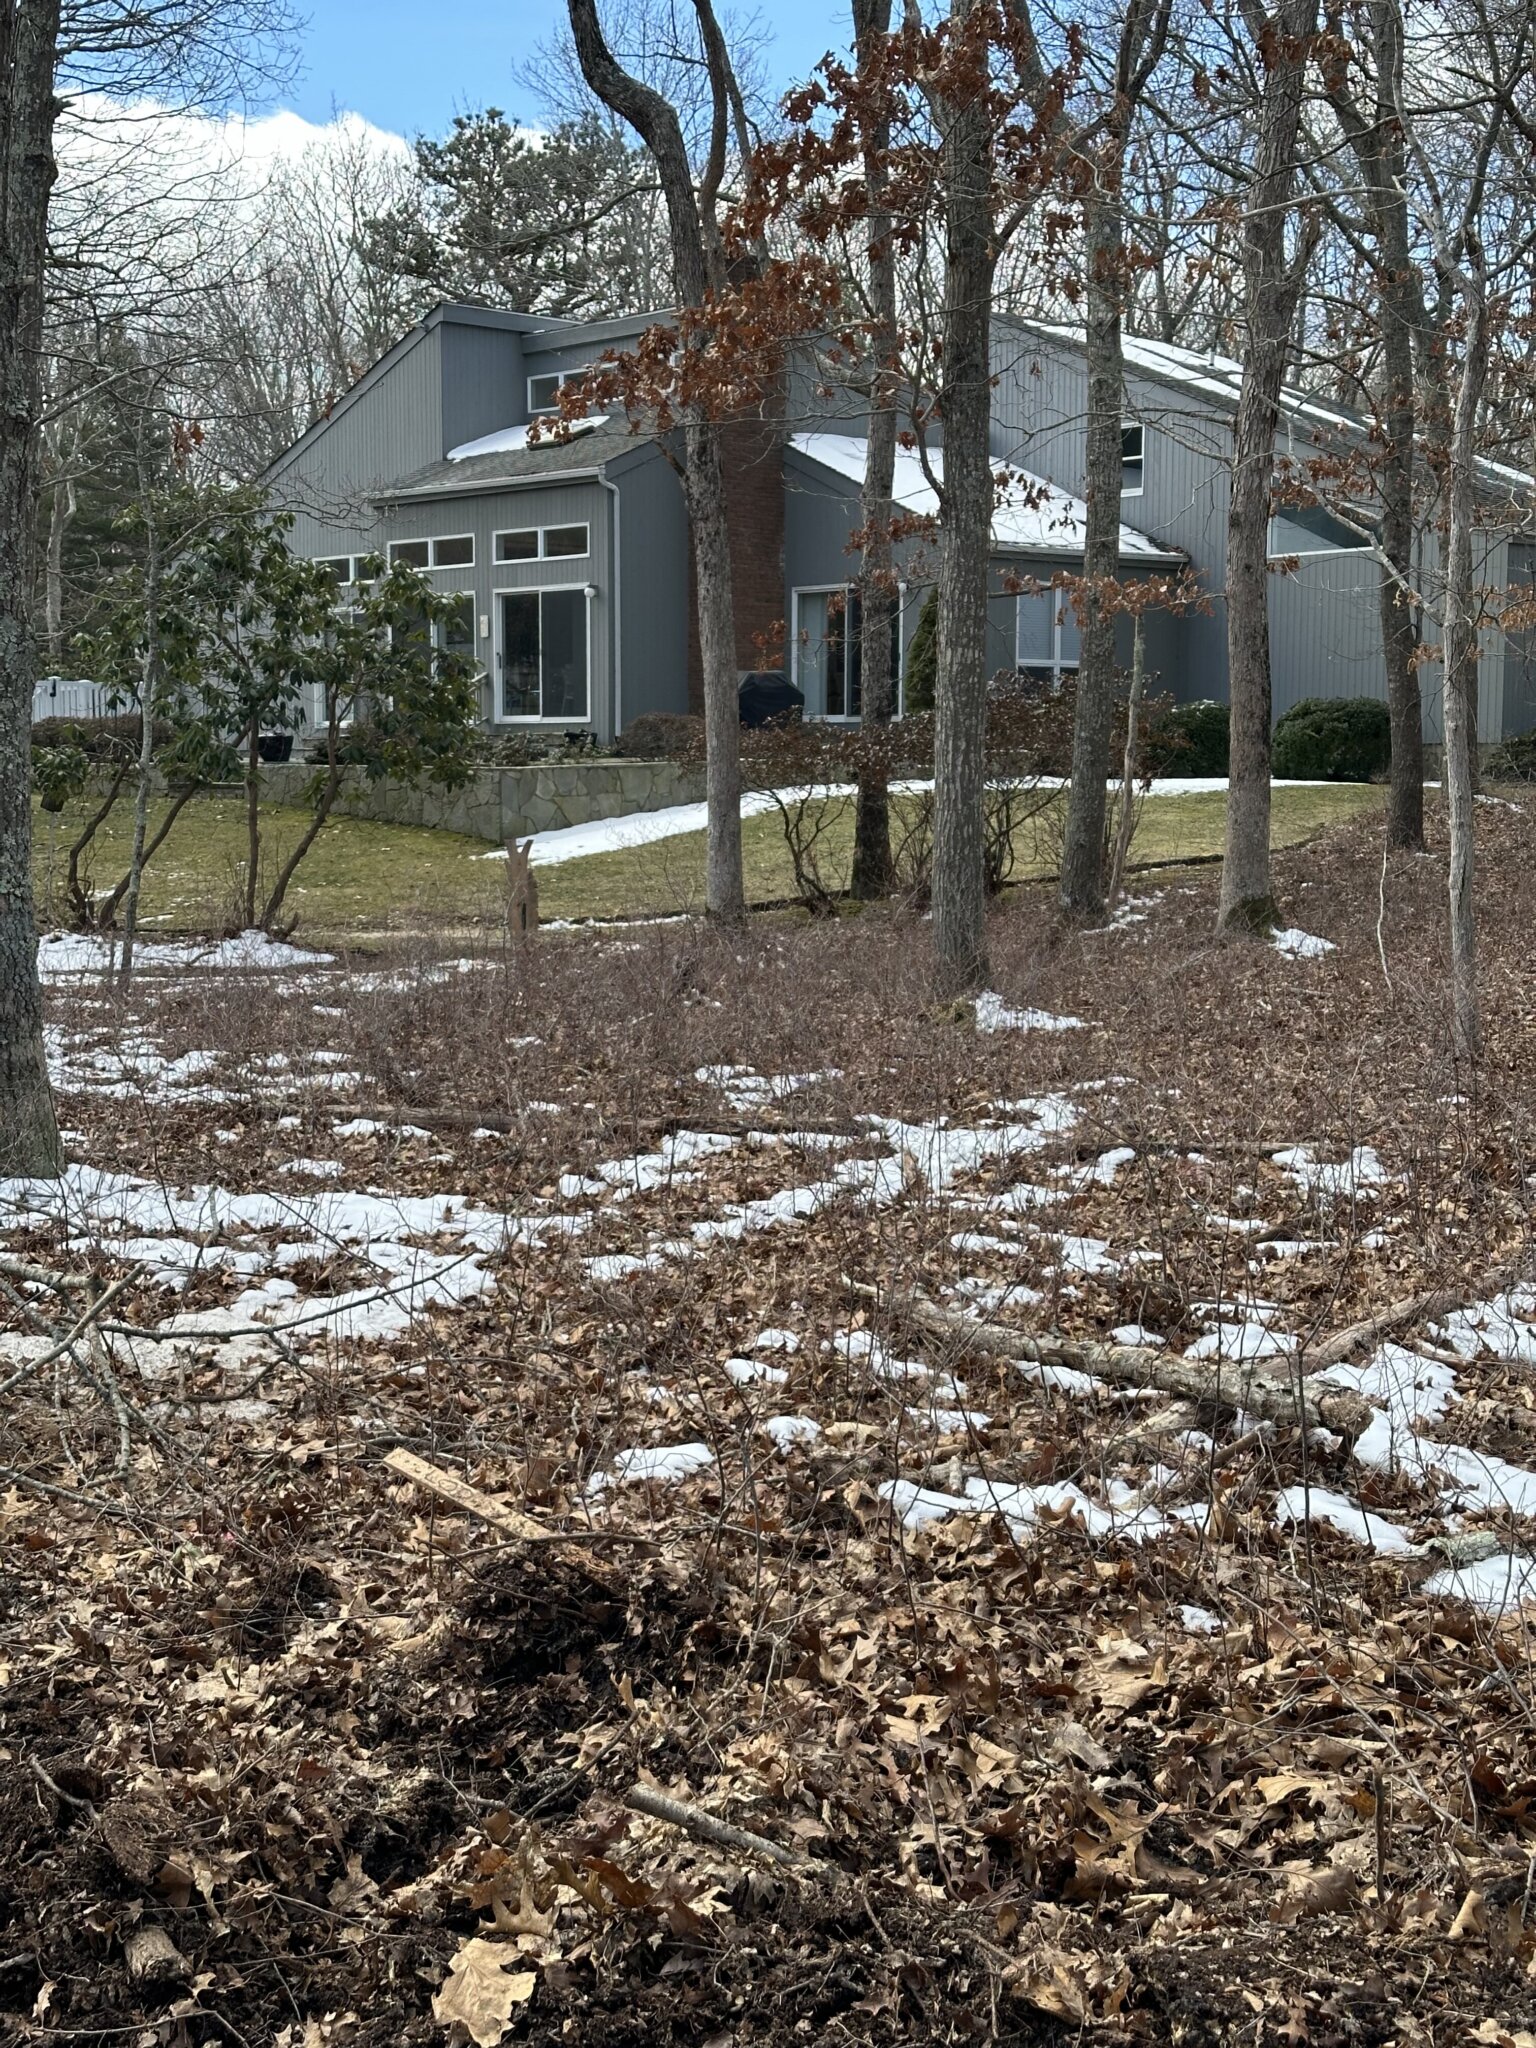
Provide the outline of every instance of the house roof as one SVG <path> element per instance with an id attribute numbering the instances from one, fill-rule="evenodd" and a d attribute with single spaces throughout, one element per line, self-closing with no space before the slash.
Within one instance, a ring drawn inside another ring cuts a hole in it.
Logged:
<path id="1" fill-rule="evenodd" d="M 1122 336 L 1122 353 L 1127 369 L 1207 399 L 1232 412 L 1241 393 L 1242 365 L 1238 360 L 1211 352 L 1196 351 L 1156 339 L 1126 334 Z M 1309 429 L 1369 437 L 1372 425 L 1362 414 L 1292 385 L 1285 385 L 1280 394 L 1281 417 Z M 1481 481 L 1489 490 L 1536 495 L 1536 477 L 1518 468 L 1482 456 L 1477 465 Z M 1015 319 L 1016 326 L 1080 349 L 1084 346 L 1084 329 L 1078 325 Z"/>
<path id="2" fill-rule="evenodd" d="M 1088 509 L 1083 500 L 1053 484 L 1010 466 L 1010 485 L 992 514 L 992 545 L 1001 552 L 1076 557 L 1083 553 Z M 862 485 L 867 444 L 863 437 L 810 431 L 789 437 L 794 452 L 844 481 Z M 940 502 L 917 451 L 897 446 L 893 497 L 906 511 L 937 518 Z M 1134 527 L 1120 525 L 1120 558 L 1164 564 L 1184 562 L 1183 551 L 1167 547 Z M 943 477 L 943 450 L 928 450 L 928 465 L 940 482 Z"/>
<path id="3" fill-rule="evenodd" d="M 507 427 L 456 447 L 443 459 L 424 466 L 375 496 L 374 503 L 386 504 L 410 497 L 457 494 L 600 473 L 608 463 L 647 444 L 645 436 L 631 431 L 626 421 L 599 417 L 575 423 L 568 439 L 541 438 L 530 446 L 528 426 Z"/>

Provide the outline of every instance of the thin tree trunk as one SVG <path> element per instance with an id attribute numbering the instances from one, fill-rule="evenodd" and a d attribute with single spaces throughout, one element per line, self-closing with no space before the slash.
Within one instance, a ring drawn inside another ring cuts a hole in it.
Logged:
<path id="1" fill-rule="evenodd" d="M 255 926 L 260 856 L 260 825 L 259 810 L 260 786 L 259 719 L 253 716 L 247 735 L 247 752 L 245 784 L 247 836 L 246 868 L 242 914 L 242 928 L 251 929 Z"/>
<path id="2" fill-rule="evenodd" d="M 63 553 L 65 536 L 76 511 L 76 492 L 73 480 L 55 480 L 50 493 L 50 513 L 45 568 L 45 638 L 50 672 L 55 675 L 62 673 L 63 653 Z"/>
<path id="3" fill-rule="evenodd" d="M 198 785 L 190 782 L 173 796 L 164 814 L 144 846 L 139 865 L 140 875 L 148 867 L 166 840 L 185 806 L 198 791 Z M 131 870 L 124 874 L 99 907 L 96 922 L 101 929 L 109 929 L 129 888 Z"/>
<path id="4" fill-rule="evenodd" d="M 1134 797 L 1139 739 L 1139 716 L 1144 694 L 1145 662 L 1145 616 L 1139 612 L 1135 616 L 1132 667 L 1127 707 L 1126 735 L 1122 766 L 1120 808 L 1107 897 L 1107 909 L 1112 912 L 1117 906 L 1123 887 L 1135 820 Z"/>
<path id="5" fill-rule="evenodd" d="M 141 728 L 137 766 L 132 841 L 125 894 L 122 945 L 118 974 L 119 989 L 126 992 L 131 985 L 154 763 L 154 715 L 159 692 L 160 641 L 159 622 L 161 554 L 159 525 L 146 465 L 140 460 L 139 478 L 146 528 L 146 549 L 144 574 L 145 632 L 140 700 Z"/>
<path id="6" fill-rule="evenodd" d="M 85 926 L 93 922 L 92 906 L 80 878 L 79 869 L 80 860 L 115 806 L 133 763 L 131 757 L 124 757 L 117 767 L 102 801 L 69 848 L 66 893 L 75 917 Z"/>
<path id="7" fill-rule="evenodd" d="M 1086 521 L 1080 655 L 1071 770 L 1059 890 L 1061 909 L 1076 920 L 1096 921 L 1104 912 L 1103 868 L 1109 738 L 1115 691 L 1115 636 L 1114 587 L 1119 567 L 1122 448 L 1123 367 L 1121 325 L 1123 242 L 1119 140 L 1113 134 L 1100 152 L 1085 209 L 1087 422 Z"/>
<path id="8" fill-rule="evenodd" d="M 936 106 L 941 129 L 946 245 L 941 335 L 944 472 L 938 572 L 932 917 L 937 982 L 942 995 L 979 990 L 986 980 L 984 845 L 987 602 L 993 490 L 990 456 L 990 306 L 995 258 L 992 241 L 989 117 L 981 94 Z M 958 34 L 966 34 L 972 0 L 952 0 L 951 17 Z"/>
<path id="9" fill-rule="evenodd" d="M 53 150 L 54 78 L 59 26 L 59 0 L 10 0 L 0 11 L 0 1174 L 57 1175 L 62 1157 L 44 1050 L 31 865 L 30 727 L 36 664 L 31 612 L 34 587 L 41 345 L 49 199 L 56 172 Z"/>
<path id="10" fill-rule="evenodd" d="M 1316 0 L 1284 0 L 1269 21 L 1253 173 L 1244 196 L 1242 230 L 1246 335 L 1239 402 L 1235 418 L 1226 565 L 1231 754 L 1219 923 L 1222 932 L 1268 930 L 1276 918 L 1270 859 L 1272 685 L 1269 643 L 1267 542 L 1278 409 L 1295 306 L 1310 248 L 1305 245 L 1287 262 L 1287 214 L 1293 197 L 1302 95 L 1316 18 Z"/>
<path id="11" fill-rule="evenodd" d="M 260 928 L 270 933 L 293 877 L 332 812 L 344 780 L 344 768 L 339 759 L 340 695 L 332 691 L 328 708 L 327 739 L 327 778 L 316 804 L 311 821 L 279 873 L 262 912 Z M 254 913 L 248 923 L 254 924 Z"/>
<path id="12" fill-rule="evenodd" d="M 1383 290 L 1383 347 L 1386 447 L 1380 483 L 1381 514 L 1380 541 L 1387 565 L 1381 572 L 1379 606 L 1390 720 L 1392 757 L 1387 830 L 1389 847 L 1421 851 L 1424 841 L 1422 703 L 1418 656 L 1419 633 L 1411 596 L 1413 565 L 1413 486 L 1416 445 L 1412 334 Z"/>
<path id="13" fill-rule="evenodd" d="M 1477 981 L 1474 903 L 1475 831 L 1474 728 L 1467 674 L 1476 677 L 1478 642 L 1473 566 L 1476 426 L 1486 376 L 1489 316 L 1485 281 L 1480 275 L 1467 281 L 1468 321 L 1461 372 L 1455 395 L 1449 454 L 1448 523 L 1443 632 L 1444 755 L 1450 838 L 1449 897 L 1455 1038 L 1460 1055 L 1476 1059 L 1481 1042 Z"/>
<path id="14" fill-rule="evenodd" d="M 863 726 L 878 733 L 894 716 L 896 679 L 892 663 L 892 640 L 898 605 L 891 534 L 899 384 L 896 366 L 897 287 L 891 216 L 883 200 L 891 124 L 884 118 L 874 121 L 862 158 L 867 200 L 866 266 L 870 309 L 871 386 L 861 508 L 864 535 L 860 574 L 860 669 Z M 868 900 L 888 894 L 892 883 L 888 765 L 878 744 L 861 764 L 856 803 L 851 885 L 853 897 Z M 891 0 L 853 0 L 854 29 L 860 70 L 867 77 L 883 52 L 890 25 Z"/>

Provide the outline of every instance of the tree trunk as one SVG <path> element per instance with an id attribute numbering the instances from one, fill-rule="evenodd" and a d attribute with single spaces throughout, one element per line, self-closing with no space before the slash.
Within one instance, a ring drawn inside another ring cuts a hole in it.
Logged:
<path id="1" fill-rule="evenodd" d="M 146 550 L 144 575 L 145 633 L 140 700 L 141 725 L 130 858 L 123 901 L 124 915 L 118 987 L 126 993 L 131 983 L 153 774 L 154 716 L 159 690 L 160 541 L 158 520 L 146 467 L 140 462 L 140 486 L 146 525 Z"/>
<path id="2" fill-rule="evenodd" d="M 870 309 L 871 387 L 861 510 L 864 537 L 859 578 L 862 723 L 878 733 L 894 716 L 896 679 L 892 664 L 892 638 L 899 607 L 891 532 L 899 386 L 896 364 L 897 289 L 891 218 L 884 199 L 890 120 L 874 120 L 862 157 L 867 199 L 866 267 Z M 855 815 L 851 889 L 855 898 L 869 900 L 888 894 L 892 883 L 888 768 L 882 749 L 861 765 Z M 890 25 L 891 0 L 853 0 L 855 37 L 861 73 L 867 74 L 883 49 Z"/>
<path id="3" fill-rule="evenodd" d="M 1474 912 L 1475 810 L 1472 704 L 1477 669 L 1478 633 L 1473 562 L 1476 430 L 1487 365 L 1489 315 L 1485 280 L 1480 274 L 1466 281 L 1467 330 L 1451 425 L 1442 655 L 1445 778 L 1450 830 L 1449 898 L 1455 1040 L 1461 1057 L 1476 1059 L 1481 1041 L 1476 966 L 1476 932 Z M 1473 679 L 1472 693 L 1465 683 L 1469 673 Z"/>
<path id="4" fill-rule="evenodd" d="M 705 709 L 707 834 L 706 907 L 712 917 L 733 923 L 744 916 L 741 845 L 739 707 L 729 539 L 717 432 L 700 408 L 690 407 L 683 411 L 686 450 L 685 497 L 692 529 Z M 603 37 L 595 0 L 567 0 L 572 33 L 583 77 L 596 96 L 640 135 L 654 161 L 667 213 L 676 289 L 680 304 L 697 308 L 725 281 L 720 233 L 715 207 L 724 161 L 726 109 L 736 92 L 727 52 L 708 0 L 694 0 L 715 111 L 715 127 L 702 195 L 696 188 L 677 110 L 652 87 L 624 70 Z"/>
<path id="5" fill-rule="evenodd" d="M 74 915 L 81 924 L 87 926 L 93 922 L 92 905 L 80 876 L 80 861 L 115 806 L 132 765 L 132 759 L 125 756 L 119 763 L 100 805 L 87 821 L 69 848 L 66 893 Z"/>
<path id="6" fill-rule="evenodd" d="M 241 923 L 245 930 L 255 926 L 260 856 L 260 834 L 259 801 L 260 795 L 259 718 L 253 716 L 247 735 L 247 752 L 245 782 L 247 836 L 246 868 Z"/>
<path id="7" fill-rule="evenodd" d="M 1135 822 L 1134 797 L 1139 737 L 1139 716 L 1144 694 L 1145 666 L 1145 616 L 1139 612 L 1135 616 L 1132 667 L 1127 707 L 1126 734 L 1122 765 L 1121 804 L 1107 894 L 1107 909 L 1112 912 L 1117 906 L 1123 887 Z"/>
<path id="8" fill-rule="evenodd" d="M 55 675 L 62 673 L 63 655 L 63 553 L 65 536 L 76 511 L 76 494 L 73 480 L 55 480 L 50 493 L 50 513 L 45 568 L 45 639 L 50 672 Z"/>
<path id="9" fill-rule="evenodd" d="M 1422 700 L 1418 661 L 1419 633 L 1411 596 L 1413 569 L 1413 488 L 1416 441 L 1412 332 L 1383 288 L 1383 407 L 1387 437 L 1380 483 L 1381 516 L 1380 543 L 1387 562 L 1381 573 L 1379 603 L 1391 731 L 1391 775 L 1386 842 L 1395 849 L 1422 850 L 1424 842 Z"/>
<path id="10" fill-rule="evenodd" d="M 38 427 L 45 262 L 49 200 L 57 169 L 53 157 L 54 81 L 60 0 L 10 0 L 0 12 L 0 1174 L 57 1175 L 63 1163 L 45 1059 L 31 868 L 30 727 L 36 664 L 32 620 L 38 502 Z"/>
<path id="11" fill-rule="evenodd" d="M 1272 694 L 1269 641 L 1267 544 L 1278 406 L 1296 302 L 1310 249 L 1305 243 L 1288 262 L 1285 232 L 1294 189 L 1302 96 L 1316 18 L 1316 0 L 1284 0 L 1269 21 L 1253 172 L 1243 199 L 1242 246 L 1246 329 L 1241 387 L 1235 419 L 1226 566 L 1231 755 L 1219 922 L 1221 931 L 1268 931 L 1276 916 L 1270 864 L 1270 773 Z"/>
<path id="12" fill-rule="evenodd" d="M 329 695 L 327 723 L 327 778 L 316 802 L 312 819 L 279 874 L 262 912 L 259 928 L 270 934 L 295 872 L 310 850 L 333 809 L 344 780 L 344 768 L 339 759 L 340 695 L 332 690 Z M 253 910 L 247 926 L 256 923 Z"/>
<path id="13" fill-rule="evenodd" d="M 726 922 L 740 921 L 745 910 L 740 813 L 741 784 L 739 695 L 728 518 L 717 429 L 711 420 L 696 414 L 687 424 L 684 486 L 695 556 L 698 623 L 704 697 L 707 829 L 705 906 L 709 917 Z"/>
<path id="14" fill-rule="evenodd" d="M 1080 609 L 1081 644 L 1071 772 L 1059 890 L 1061 909 L 1072 918 L 1093 922 L 1104 912 L 1103 869 L 1109 738 L 1115 691 L 1115 632 L 1114 587 L 1119 567 L 1122 454 L 1123 361 L 1121 339 L 1123 216 L 1120 193 L 1120 144 L 1112 133 L 1100 152 L 1085 209 L 1087 424 L 1085 590 Z"/>
<path id="15" fill-rule="evenodd" d="M 140 875 L 146 869 L 166 840 L 185 806 L 197 792 L 198 785 L 188 783 L 174 795 L 160 821 L 144 846 L 139 864 Z M 95 921 L 100 929 L 109 929 L 128 890 L 131 877 L 131 870 L 122 876 L 109 895 L 100 905 Z"/>
<path id="16" fill-rule="evenodd" d="M 940 402 L 944 432 L 944 469 L 938 572 L 932 917 L 937 981 L 942 995 L 957 995 L 981 988 L 987 979 L 983 850 L 988 566 L 994 493 L 990 457 L 990 305 L 993 277 L 989 115 L 980 94 L 936 107 L 942 134 L 941 170 L 946 230 Z M 951 18 L 959 35 L 966 34 L 972 0 L 952 0 Z"/>

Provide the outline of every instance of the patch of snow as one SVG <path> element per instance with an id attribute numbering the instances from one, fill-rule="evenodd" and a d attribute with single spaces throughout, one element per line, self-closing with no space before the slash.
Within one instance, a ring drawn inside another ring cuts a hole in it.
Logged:
<path id="1" fill-rule="evenodd" d="M 1417 1548 L 1402 1528 L 1362 1509 L 1337 1492 L 1322 1487 L 1294 1485 L 1283 1489 L 1276 1499 L 1276 1516 L 1283 1525 L 1300 1525 L 1309 1520 L 1324 1524 L 1357 1542 L 1381 1554 L 1401 1554 Z"/>
<path id="2" fill-rule="evenodd" d="M 1184 1356 L 1190 1360 L 1220 1359 L 1231 1361 L 1249 1361 L 1292 1354 L 1297 1348 L 1297 1340 L 1292 1336 L 1274 1331 L 1262 1320 L 1246 1320 L 1239 1322 L 1219 1321 L 1186 1349 Z"/>
<path id="3" fill-rule="evenodd" d="M 1226 1626 L 1221 1618 L 1204 1607 L 1190 1603 L 1182 1603 L 1179 1609 L 1181 1625 L 1192 1634 L 1210 1634 L 1219 1632 Z"/>
<path id="4" fill-rule="evenodd" d="M 751 1342 L 748 1348 L 755 1350 L 781 1351 L 793 1353 L 801 1349 L 801 1338 L 795 1331 L 777 1328 L 769 1328 L 760 1332 Z"/>
<path id="5" fill-rule="evenodd" d="M 736 1385 L 764 1384 L 776 1386 L 784 1384 L 789 1376 L 786 1369 L 761 1360 L 733 1357 L 724 1361 L 723 1370 Z"/>
<path id="6" fill-rule="evenodd" d="M 1334 942 L 1296 928 L 1276 929 L 1272 933 L 1272 943 L 1275 949 L 1283 955 L 1293 958 L 1318 958 L 1337 948 Z"/>
<path id="7" fill-rule="evenodd" d="M 648 1482 L 671 1483 L 680 1481 L 714 1463 L 714 1454 L 708 1445 L 698 1442 L 669 1446 L 645 1446 L 624 1450 L 616 1454 L 608 1471 L 594 1473 L 587 1483 L 588 1494 L 599 1493 L 614 1485 Z"/>
<path id="8" fill-rule="evenodd" d="M 257 930 L 247 930 L 231 938 L 215 941 L 154 941 L 135 944 L 135 968 L 150 970 L 217 970 L 258 971 L 331 964 L 333 955 L 297 948 Z M 121 948 L 115 940 L 90 934 L 64 933 L 44 935 L 38 943 L 39 978 L 50 981 L 73 974 L 103 972 L 117 962 Z"/>
<path id="9" fill-rule="evenodd" d="M 1507 1553 L 1436 1571 L 1420 1589 L 1429 1596 L 1457 1600 L 1496 1616 L 1536 1599 L 1536 1559 L 1521 1553 Z"/>
<path id="10" fill-rule="evenodd" d="M 1061 1016 L 1036 1008 L 1017 1010 L 1007 1007 L 1002 997 L 994 992 L 985 990 L 974 999 L 975 1029 L 986 1034 L 1007 1031 L 1055 1033 L 1086 1028 L 1083 1020 L 1070 1016 Z"/>
<path id="11" fill-rule="evenodd" d="M 820 1424 L 810 1417 L 798 1415 L 784 1415 L 767 1418 L 760 1426 L 781 1453 L 797 1445 L 815 1443 L 822 1433 Z"/>
<path id="12" fill-rule="evenodd" d="M 1113 1344 L 1130 1348 L 1161 1348 L 1166 1346 L 1166 1338 L 1147 1329 L 1139 1323 L 1129 1323 L 1117 1327 L 1110 1332 L 1110 1339 Z"/>

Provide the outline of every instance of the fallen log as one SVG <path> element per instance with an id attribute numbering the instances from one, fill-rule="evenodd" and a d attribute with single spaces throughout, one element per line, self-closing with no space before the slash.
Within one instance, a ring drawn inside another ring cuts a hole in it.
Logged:
<path id="1" fill-rule="evenodd" d="M 1310 1374 L 1342 1361 L 1357 1349 L 1375 1344 L 1383 1337 L 1422 1321 L 1436 1320 L 1454 1310 L 1507 1289 L 1522 1273 L 1520 1263 L 1493 1268 L 1470 1287 L 1430 1290 L 1400 1298 L 1375 1315 L 1362 1319 L 1320 1342 L 1306 1347 L 1301 1354 L 1302 1372 Z"/>
<path id="2" fill-rule="evenodd" d="M 1263 1361 L 1198 1361 L 1172 1357 L 1153 1347 L 1112 1345 L 1052 1332 L 1031 1334 L 1008 1326 L 956 1314 L 915 1293 L 902 1291 L 884 1297 L 867 1283 L 849 1282 L 857 1293 L 881 1300 L 916 1329 L 963 1348 L 1012 1361 L 1071 1368 L 1116 1386 L 1154 1389 L 1204 1405 L 1243 1411 L 1257 1420 L 1284 1426 L 1323 1427 L 1351 1439 L 1362 1433 L 1377 1412 L 1370 1403 L 1346 1391 L 1308 1385 L 1299 1377 L 1282 1377 Z"/>

